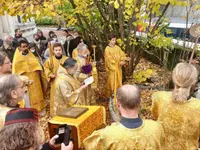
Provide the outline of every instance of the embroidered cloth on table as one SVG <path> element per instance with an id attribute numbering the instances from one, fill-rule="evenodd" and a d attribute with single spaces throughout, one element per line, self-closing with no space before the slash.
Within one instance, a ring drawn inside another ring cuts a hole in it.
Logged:
<path id="1" fill-rule="evenodd" d="M 77 128 L 78 146 L 80 149 L 82 145 L 82 141 L 91 134 L 92 134 L 92 132 L 100 126 L 104 124 L 106 124 L 106 115 L 105 108 L 101 106 L 86 106 L 74 105 L 74 107 L 85 107 L 90 109 L 83 114 L 77 118 L 70 118 L 58 116 L 53 117 L 49 122 L 49 123 L 54 124 L 66 124 L 71 126 L 75 126 Z"/>

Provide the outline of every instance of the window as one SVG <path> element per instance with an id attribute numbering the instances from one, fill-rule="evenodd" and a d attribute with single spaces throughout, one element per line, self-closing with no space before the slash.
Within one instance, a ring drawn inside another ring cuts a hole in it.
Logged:
<path id="1" fill-rule="evenodd" d="M 21 17 L 18 15 L 17 14 L 18 23 L 23 23 L 21 21 Z"/>

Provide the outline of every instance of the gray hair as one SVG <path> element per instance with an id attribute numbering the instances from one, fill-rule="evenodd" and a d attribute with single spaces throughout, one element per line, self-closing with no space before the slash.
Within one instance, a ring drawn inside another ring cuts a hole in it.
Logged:
<path id="1" fill-rule="evenodd" d="M 19 84 L 19 81 L 20 79 L 18 75 L 11 74 L 9 75 L 4 75 L 0 76 L 0 104 L 8 106 L 10 106 L 12 99 L 11 95 L 11 91 L 17 88 Z"/>
<path id="2" fill-rule="evenodd" d="M 4 64 L 4 61 L 7 56 L 8 55 L 4 52 L 0 51 L 0 66 Z"/>
<path id="3" fill-rule="evenodd" d="M 5 41 L 9 38 L 13 36 L 10 35 L 8 35 L 4 37 L 4 41 Z"/>
<path id="4" fill-rule="evenodd" d="M 116 95 L 117 101 L 121 104 L 123 108 L 131 109 L 135 109 L 139 107 L 141 101 L 141 97 L 140 90 L 136 85 L 130 85 L 126 84 L 128 85 L 124 85 L 117 89 L 117 93 Z"/>
<path id="5" fill-rule="evenodd" d="M 4 43 L 4 47 L 7 47 L 5 48 L 9 47 L 13 47 L 13 37 L 9 35 L 5 37 Z"/>
<path id="6" fill-rule="evenodd" d="M 62 66 L 66 69 L 69 69 L 74 67 L 76 65 L 77 61 L 76 60 L 72 58 L 68 58 L 68 60 L 67 58 Z"/>
<path id="7" fill-rule="evenodd" d="M 88 48 L 86 44 L 82 43 L 81 43 L 77 46 L 77 50 L 80 51 L 81 51 Z"/>

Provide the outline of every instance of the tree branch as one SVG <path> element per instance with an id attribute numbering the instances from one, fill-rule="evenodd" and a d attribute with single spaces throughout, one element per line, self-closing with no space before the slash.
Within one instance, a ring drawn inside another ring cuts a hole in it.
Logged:
<path id="1" fill-rule="evenodd" d="M 159 18 L 156 23 L 151 32 L 150 31 L 151 34 L 155 32 L 155 31 L 158 27 L 160 23 L 161 18 L 163 17 L 168 8 L 170 4 L 170 2 L 168 2 L 164 9 L 162 13 L 159 17 Z"/>
<path id="2" fill-rule="evenodd" d="M 107 22 L 108 21 L 106 17 L 106 13 L 104 12 L 102 8 L 103 8 L 103 7 L 101 3 L 101 0 L 100 2 L 96 0 L 94 0 L 94 2 L 96 5 L 101 15 L 105 22 Z"/>

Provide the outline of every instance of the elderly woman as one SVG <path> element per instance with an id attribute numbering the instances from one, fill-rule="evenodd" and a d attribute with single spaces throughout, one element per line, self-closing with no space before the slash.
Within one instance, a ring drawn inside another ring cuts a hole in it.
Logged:
<path id="1" fill-rule="evenodd" d="M 0 132 L 0 140 L 1 150 L 40 150 L 38 149 L 45 150 L 53 150 L 60 146 L 60 144 L 55 144 L 55 140 L 58 138 L 58 134 L 52 138 L 51 138 L 49 142 L 43 145 L 45 138 L 44 133 L 42 129 L 39 124 L 38 115 L 38 113 L 36 109 L 30 108 L 24 108 L 22 109 L 13 109 L 9 111 L 8 112 L 5 119 L 5 124 L 1 131 Z M 68 146 L 66 146 L 62 144 L 61 150 L 72 150 L 73 148 L 73 144 L 71 141 Z"/>
<path id="2" fill-rule="evenodd" d="M 192 92 L 193 93 L 198 74 L 196 69 L 193 65 L 186 63 L 179 63 L 174 69 L 172 74 L 172 78 L 175 86 L 173 92 L 157 92 L 152 95 L 152 106 L 151 110 L 153 115 L 163 126 L 165 134 L 166 140 L 165 138 L 165 143 L 163 147 L 167 150 L 189 150 L 198 149 L 198 142 L 200 134 L 200 100 L 191 97 Z"/>

